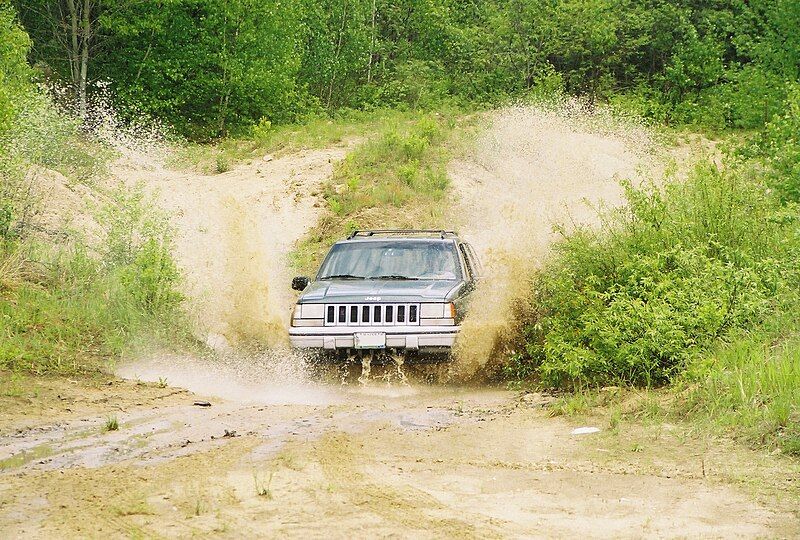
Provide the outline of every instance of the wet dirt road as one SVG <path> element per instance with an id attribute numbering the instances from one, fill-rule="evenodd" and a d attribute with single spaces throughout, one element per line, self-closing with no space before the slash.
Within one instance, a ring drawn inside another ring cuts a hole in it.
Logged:
<path id="1" fill-rule="evenodd" d="M 589 435 L 572 435 L 576 422 L 549 416 L 545 405 L 552 398 L 500 389 L 403 385 L 377 380 L 366 386 L 331 381 L 306 384 L 282 395 L 253 383 L 237 390 L 248 399 L 235 401 L 151 383 L 103 379 L 88 383 L 40 380 L 36 400 L 51 405 L 34 414 L 7 412 L 0 420 L 0 537 L 263 537 L 348 538 L 353 536 L 434 538 L 451 537 L 792 537 L 800 532 L 796 515 L 772 501 L 766 502 L 746 486 L 783 482 L 798 470 L 780 470 L 741 450 L 687 436 L 681 427 L 662 425 L 639 431 L 612 430 L 603 418 L 587 419 L 603 431 Z M 220 370 L 215 375 L 222 386 L 245 384 L 233 371 Z M 105 430 L 108 415 L 117 417 L 119 430 Z M 193 405 L 208 400 L 210 407 Z"/>

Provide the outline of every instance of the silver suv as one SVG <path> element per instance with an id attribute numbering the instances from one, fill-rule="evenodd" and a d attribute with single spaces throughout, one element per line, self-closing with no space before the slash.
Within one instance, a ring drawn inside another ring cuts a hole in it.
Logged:
<path id="1" fill-rule="evenodd" d="M 352 357 L 382 350 L 394 356 L 414 351 L 424 355 L 449 352 L 454 343 L 467 308 L 470 295 L 481 275 L 481 266 L 472 247 L 459 239 L 455 232 L 440 230 L 369 230 L 353 232 L 348 238 L 333 245 L 313 280 L 303 276 L 294 278 L 291 288 L 302 291 L 295 307 L 289 332 L 292 345 L 296 348 L 335 352 Z"/>

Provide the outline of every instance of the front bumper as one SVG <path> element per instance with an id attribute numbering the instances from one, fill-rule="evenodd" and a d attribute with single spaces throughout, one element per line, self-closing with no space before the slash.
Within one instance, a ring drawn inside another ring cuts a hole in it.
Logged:
<path id="1" fill-rule="evenodd" d="M 354 347 L 354 334 L 362 332 L 381 332 L 386 334 L 386 348 L 398 348 L 416 350 L 452 348 L 460 328 L 459 326 L 410 326 L 363 326 L 351 327 L 343 326 L 321 327 L 290 327 L 289 332 L 290 341 L 293 347 L 304 349 L 348 349 Z"/>

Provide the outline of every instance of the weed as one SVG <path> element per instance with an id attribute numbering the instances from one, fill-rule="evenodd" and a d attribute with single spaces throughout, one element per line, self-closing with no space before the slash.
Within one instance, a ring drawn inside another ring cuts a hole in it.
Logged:
<path id="1" fill-rule="evenodd" d="M 25 392 L 25 384 L 24 386 L 25 378 L 21 373 L 16 372 L 11 374 L 7 381 L 3 381 L 2 389 L 0 395 L 8 397 L 21 397 Z"/>
<path id="2" fill-rule="evenodd" d="M 619 407 L 614 407 L 611 412 L 609 418 L 609 430 L 614 433 L 618 433 L 622 420 L 622 413 Z"/>
<path id="3" fill-rule="evenodd" d="M 231 164 L 229 160 L 225 154 L 220 153 L 216 156 L 215 163 L 215 171 L 219 174 L 227 172 L 231 169 Z"/>
<path id="4" fill-rule="evenodd" d="M 271 483 L 274 475 L 274 471 L 270 472 L 265 483 L 262 478 L 259 477 L 258 473 L 254 471 L 253 475 L 255 491 L 257 496 L 272 500 L 273 495 L 271 491 Z"/>
<path id="5" fill-rule="evenodd" d="M 116 431 L 119 429 L 119 425 L 118 420 L 116 416 L 109 416 L 106 421 L 103 427 L 103 431 L 108 432 L 112 431 Z"/>
<path id="6" fill-rule="evenodd" d="M 163 377 L 159 377 L 157 385 L 157 387 L 162 389 L 167 388 L 168 384 L 168 383 L 167 379 Z"/>
<path id="7" fill-rule="evenodd" d="M 770 334 L 755 333 L 743 336 L 726 345 L 722 345 L 705 357 L 694 362 L 679 383 L 673 409 L 680 414 L 710 418 L 717 427 L 737 434 L 753 444 L 780 448 L 787 454 L 800 455 L 800 338 L 794 336 L 776 346 L 769 346 Z M 779 322 L 781 335 L 788 329 Z"/>
<path id="8" fill-rule="evenodd" d="M 562 396 L 549 405 L 548 414 L 551 416 L 578 416 L 587 414 L 595 404 L 597 397 L 596 393 L 588 391 L 582 391 Z"/>

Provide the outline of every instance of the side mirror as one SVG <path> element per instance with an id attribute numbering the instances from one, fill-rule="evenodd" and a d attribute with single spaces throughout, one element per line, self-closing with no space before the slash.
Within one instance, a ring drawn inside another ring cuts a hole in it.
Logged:
<path id="1" fill-rule="evenodd" d="M 299 277 L 294 277 L 292 281 L 292 286 L 291 284 L 293 290 L 302 291 L 307 287 L 310 282 L 309 278 L 305 276 L 297 276 Z"/>

